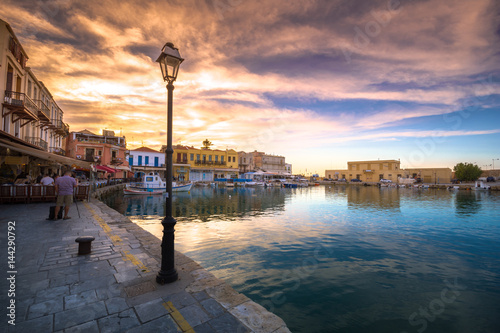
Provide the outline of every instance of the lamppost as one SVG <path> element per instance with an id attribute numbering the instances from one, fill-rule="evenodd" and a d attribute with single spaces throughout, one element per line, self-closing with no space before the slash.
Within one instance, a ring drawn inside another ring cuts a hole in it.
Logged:
<path id="1" fill-rule="evenodd" d="M 499 158 L 495 159 L 492 159 L 492 170 L 494 170 L 494 162 L 495 160 L 499 160 Z"/>
<path id="2" fill-rule="evenodd" d="M 171 43 L 166 43 L 162 49 L 162 52 L 156 61 L 160 64 L 163 78 L 167 83 L 168 98 L 167 123 L 167 138 L 166 161 L 166 191 L 165 216 L 161 223 L 163 224 L 162 251 L 161 268 L 156 278 L 157 283 L 162 284 L 174 282 L 178 279 L 178 274 L 175 269 L 174 260 L 174 228 L 176 221 L 172 215 L 172 187 L 173 167 L 172 154 L 173 156 L 172 139 L 172 104 L 174 87 L 173 83 L 176 79 L 180 65 L 183 61 L 177 48 Z"/>

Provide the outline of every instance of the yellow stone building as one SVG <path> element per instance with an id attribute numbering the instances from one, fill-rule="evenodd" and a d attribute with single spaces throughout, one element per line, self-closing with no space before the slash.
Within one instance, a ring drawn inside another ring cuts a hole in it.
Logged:
<path id="1" fill-rule="evenodd" d="M 348 168 L 341 170 L 325 170 L 325 178 L 336 180 L 344 179 L 350 181 L 353 179 L 358 179 L 364 182 L 378 182 L 382 179 L 387 179 L 397 183 L 398 177 L 402 177 L 403 173 L 400 167 L 400 160 L 377 160 L 373 161 L 360 161 L 348 162 Z"/>
<path id="2" fill-rule="evenodd" d="M 186 181 L 212 181 L 218 178 L 238 178 L 238 153 L 232 149 L 221 150 L 205 148 L 198 149 L 191 146 L 177 145 L 173 147 L 174 151 L 173 158 L 173 174 L 176 179 L 182 179 Z"/>
<path id="3" fill-rule="evenodd" d="M 362 161 L 348 162 L 348 168 L 340 170 L 325 170 L 325 177 L 329 179 L 336 180 L 344 179 L 350 181 L 357 178 L 363 182 L 378 182 L 382 179 L 390 180 L 396 184 L 400 178 L 411 178 L 415 179 L 419 178 L 425 183 L 433 183 L 438 184 L 451 182 L 452 172 L 451 168 L 417 168 L 401 169 L 400 160 L 376 160 L 372 161 Z"/>

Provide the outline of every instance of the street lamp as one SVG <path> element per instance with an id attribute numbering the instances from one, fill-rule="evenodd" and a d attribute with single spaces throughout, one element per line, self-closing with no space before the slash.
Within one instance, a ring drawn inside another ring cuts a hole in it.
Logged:
<path id="1" fill-rule="evenodd" d="M 173 83 L 176 79 L 180 65 L 183 61 L 177 48 L 171 43 L 166 43 L 162 49 L 162 52 L 156 61 L 160 64 L 163 80 L 168 82 L 166 87 L 168 92 L 167 129 L 166 169 L 166 191 L 165 216 L 161 223 L 163 224 L 162 251 L 161 268 L 156 278 L 157 283 L 162 284 L 174 282 L 178 279 L 178 274 L 175 269 L 174 260 L 174 228 L 176 221 L 172 215 L 172 187 L 173 165 L 172 157 L 173 153 L 172 142 L 172 104 L 174 87 Z"/>
<path id="2" fill-rule="evenodd" d="M 499 160 L 499 158 L 495 159 L 492 159 L 492 170 L 494 170 L 494 162 L 495 160 Z"/>

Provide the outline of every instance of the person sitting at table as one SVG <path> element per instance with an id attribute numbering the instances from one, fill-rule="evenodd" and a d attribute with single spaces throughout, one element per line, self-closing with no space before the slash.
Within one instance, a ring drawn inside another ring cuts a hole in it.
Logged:
<path id="1" fill-rule="evenodd" d="M 46 173 L 42 179 L 41 179 L 40 183 L 43 185 L 53 185 L 54 183 L 54 179 L 47 174 Z"/>

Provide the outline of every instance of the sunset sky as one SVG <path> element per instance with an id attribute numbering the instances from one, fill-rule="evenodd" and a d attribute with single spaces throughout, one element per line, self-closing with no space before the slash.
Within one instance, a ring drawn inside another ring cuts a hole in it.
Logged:
<path id="1" fill-rule="evenodd" d="M 88 1 L 61 0 L 41 1 L 4 0 L 0 10 L 0 17 L 10 24 L 29 56 L 28 64 L 54 95 L 72 132 L 85 129 L 100 133 L 104 128 L 126 135 L 130 150 L 142 145 L 158 149 L 166 142 L 166 91 L 156 59 L 167 40 L 173 42 L 185 60 L 180 69 L 174 92 L 174 142 L 199 147 L 208 138 L 217 149 L 254 150 L 285 156 L 294 173 L 324 173 L 325 169 L 347 168 L 347 161 L 400 158 L 402 167 L 452 167 L 459 162 L 475 163 L 484 169 L 500 168 L 500 96 L 500 3 L 495 0 L 399 0 L 342 0 L 264 0 Z"/>

